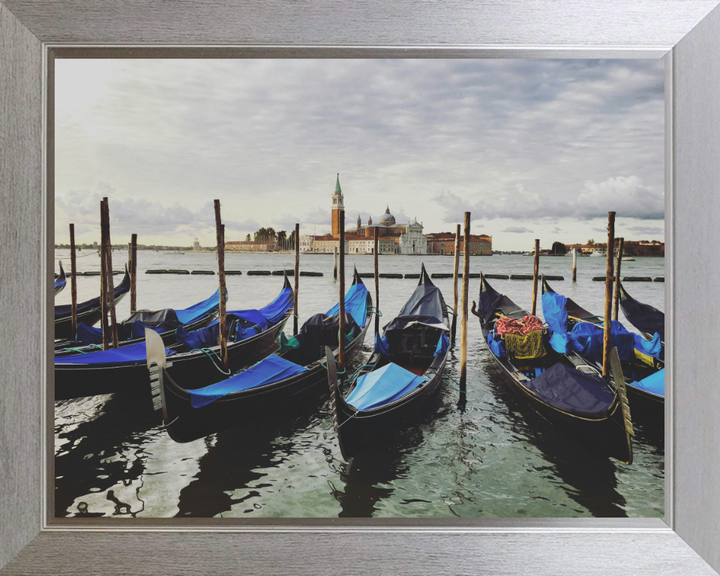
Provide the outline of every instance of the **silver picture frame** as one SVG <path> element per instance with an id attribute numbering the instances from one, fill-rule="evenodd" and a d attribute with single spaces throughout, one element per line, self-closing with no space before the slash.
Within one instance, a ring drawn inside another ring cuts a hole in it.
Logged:
<path id="1" fill-rule="evenodd" d="M 0 417 L 0 574 L 197 574 L 221 573 L 368 574 L 604 574 L 716 574 L 720 567 L 720 467 L 716 335 L 720 311 L 714 297 L 720 278 L 717 262 L 720 166 L 720 11 L 717 0 L 614 0 L 610 2 L 535 0 L 469 1 L 451 3 L 371 0 L 367 2 L 309 0 L 302 2 L 216 0 L 196 3 L 157 0 L 97 1 L 0 0 L 0 279 L 0 341 L 2 345 Z M 55 154 L 48 127 L 52 125 L 52 65 L 56 56 L 102 57 L 108 53 L 138 57 L 180 56 L 182 52 L 203 57 L 422 57 L 431 58 L 518 57 L 664 58 L 666 70 L 666 280 L 668 396 L 666 444 L 666 513 L 664 519 L 484 519 L 456 521 L 279 521 L 252 525 L 212 520 L 76 523 L 59 524 L 51 517 L 53 404 L 45 393 L 52 380 L 52 300 L 49 296 L 53 245 L 52 160 Z"/>

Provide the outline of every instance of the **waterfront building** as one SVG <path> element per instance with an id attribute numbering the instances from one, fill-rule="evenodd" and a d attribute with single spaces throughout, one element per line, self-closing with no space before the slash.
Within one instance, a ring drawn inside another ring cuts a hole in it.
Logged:
<path id="1" fill-rule="evenodd" d="M 440 233 L 432 233 L 427 235 L 427 253 L 432 254 L 437 254 L 454 255 L 455 247 L 455 234 L 450 232 L 444 232 Z M 487 256 L 492 255 L 492 237 L 484 234 L 476 235 L 471 234 L 469 237 L 469 251 L 470 255 L 476 255 Z M 460 236 L 460 254 L 464 253 L 464 236 Z"/>
<path id="2" fill-rule="evenodd" d="M 277 244 L 273 242 L 243 241 L 229 241 L 225 243 L 225 252 L 272 252 L 277 250 Z"/>

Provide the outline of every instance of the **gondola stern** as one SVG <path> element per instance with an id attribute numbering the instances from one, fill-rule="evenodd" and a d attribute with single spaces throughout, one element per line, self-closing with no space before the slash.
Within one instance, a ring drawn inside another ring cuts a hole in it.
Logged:
<path id="1" fill-rule="evenodd" d="M 146 361 L 150 376 L 150 383 L 153 411 L 163 410 L 164 417 L 166 406 L 164 388 L 165 369 L 167 366 L 164 343 L 161 336 L 156 332 L 149 328 L 145 328 L 146 354 Z"/>

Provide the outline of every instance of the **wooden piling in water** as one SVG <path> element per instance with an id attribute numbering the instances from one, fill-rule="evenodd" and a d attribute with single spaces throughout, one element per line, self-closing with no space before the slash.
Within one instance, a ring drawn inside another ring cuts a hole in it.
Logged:
<path id="1" fill-rule="evenodd" d="M 338 250 L 336 246 L 333 251 L 333 277 L 336 281 L 338 277 L 337 270 Z"/>
<path id="2" fill-rule="evenodd" d="M 618 254 L 617 259 L 617 268 L 615 276 L 614 296 L 613 313 L 613 319 L 617 321 L 618 317 L 619 300 L 620 294 L 619 289 L 621 277 L 621 269 L 622 255 L 624 244 L 624 238 L 619 238 Z"/>
<path id="3" fill-rule="evenodd" d="M 573 252 L 572 256 L 573 260 L 572 281 L 576 283 L 577 275 L 577 248 L 573 248 Z"/>
<path id="4" fill-rule="evenodd" d="M 375 318 L 375 334 L 379 334 L 379 259 L 378 255 L 379 247 L 379 236 L 378 229 L 376 226 L 374 229 L 374 269 L 375 291 L 375 307 L 376 311 Z"/>
<path id="5" fill-rule="evenodd" d="M 339 340 L 338 349 L 338 363 L 342 371 L 345 367 L 345 275 L 344 249 L 345 237 L 345 226 L 344 222 L 345 218 L 344 209 L 339 210 L 339 304 L 339 332 L 338 336 Z"/>
<path id="6" fill-rule="evenodd" d="M 216 229 L 217 255 L 218 263 L 219 289 L 220 293 L 219 304 L 219 336 L 220 354 L 223 365 L 226 371 L 228 368 L 228 362 L 226 320 L 226 284 L 224 268 L 224 226 L 221 220 L 221 209 L 219 199 L 215 199 L 214 202 Z"/>
<path id="7" fill-rule="evenodd" d="M 77 330 L 77 286 L 76 279 L 77 275 L 76 260 L 76 254 L 74 228 L 74 224 L 72 223 L 69 225 L 70 241 L 71 280 L 71 338 L 75 338 Z"/>
<path id="8" fill-rule="evenodd" d="M 451 333 L 451 339 L 453 344 L 455 343 L 458 312 L 458 285 L 459 263 L 461 229 L 461 225 L 457 224 L 455 237 L 454 252 L 454 261 L 453 284 L 454 297 L 453 304 L 453 315 Z"/>
<path id="9" fill-rule="evenodd" d="M 468 342 L 467 333 L 468 311 L 469 264 L 470 212 L 465 212 L 464 223 L 464 235 L 463 250 L 464 254 L 463 261 L 463 279 L 462 302 L 461 341 L 461 354 L 460 377 L 459 383 L 460 389 L 461 402 L 465 399 L 466 395 L 467 359 L 467 350 Z"/>
<path id="10" fill-rule="evenodd" d="M 136 305 L 137 289 L 137 234 L 131 234 L 130 257 L 130 277 L 131 281 L 130 302 L 130 314 L 134 313 L 137 309 Z"/>
<path id="11" fill-rule="evenodd" d="M 533 268 L 533 284 L 532 303 L 532 307 L 531 314 L 536 316 L 537 287 L 538 285 L 539 260 L 540 248 L 540 240 L 535 238 L 534 270 Z"/>
<path id="12" fill-rule="evenodd" d="M 110 324 L 109 322 L 110 334 L 113 348 L 118 348 L 119 344 L 117 326 L 117 322 L 114 297 L 114 286 L 112 262 L 112 247 L 110 231 L 109 205 L 107 197 L 104 197 L 101 203 L 101 220 L 102 240 L 104 248 L 105 274 L 106 284 L 105 282 L 106 300 L 110 315 Z"/>
<path id="13" fill-rule="evenodd" d="M 613 286 L 614 228 L 615 212 L 608 212 L 608 231 L 607 254 L 606 287 L 605 301 L 604 320 L 603 357 L 603 367 L 602 374 L 605 379 L 609 378 L 610 374 L 610 363 L 609 358 L 611 346 L 611 321 Z"/>
<path id="14" fill-rule="evenodd" d="M 300 248 L 299 237 L 299 223 L 295 223 L 295 258 L 294 281 L 293 327 L 293 335 L 298 335 L 299 326 L 298 297 L 299 287 L 299 267 L 300 253 L 299 246 Z"/>

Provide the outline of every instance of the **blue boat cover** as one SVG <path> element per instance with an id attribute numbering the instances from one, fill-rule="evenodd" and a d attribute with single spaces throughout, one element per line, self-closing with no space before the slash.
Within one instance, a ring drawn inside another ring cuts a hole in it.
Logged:
<path id="1" fill-rule="evenodd" d="M 390 403 L 409 393 L 422 383 L 428 380 L 413 373 L 394 363 L 389 363 L 381 368 L 359 377 L 354 389 L 345 401 L 357 409 L 363 411 L 379 407 Z"/>
<path id="2" fill-rule="evenodd" d="M 102 335 L 102 329 L 89 326 L 82 322 L 78 323 L 75 339 L 84 345 L 93 344 L 102 344 L 103 340 Z"/>
<path id="3" fill-rule="evenodd" d="M 637 382 L 628 383 L 628 385 L 647 391 L 660 396 L 664 397 L 665 388 L 664 385 L 665 381 L 664 376 L 664 368 Z"/>
<path id="4" fill-rule="evenodd" d="M 273 354 L 242 372 L 223 381 L 198 389 L 188 391 L 191 396 L 191 404 L 193 408 L 201 408 L 231 393 L 235 393 L 280 381 L 309 370 L 306 368 L 298 365 Z"/>
<path id="5" fill-rule="evenodd" d="M 588 360 L 599 363 L 603 362 L 603 349 L 604 327 L 587 322 L 578 322 L 569 335 L 569 347 Z M 630 333 L 617 321 L 611 321 L 611 347 L 617 347 L 620 361 L 626 361 L 634 358 L 634 335 Z"/>
<path id="6" fill-rule="evenodd" d="M 228 342 L 237 342 L 248 338 L 262 332 L 269 327 L 268 322 L 259 310 L 246 310 L 228 312 L 226 316 L 226 325 L 228 329 Z M 188 332 L 181 326 L 176 331 L 176 342 L 183 344 L 183 351 L 189 351 L 218 346 L 219 332 L 219 320 L 215 319 L 209 326 Z"/>
<path id="7" fill-rule="evenodd" d="M 440 337 L 435 351 L 434 356 L 443 355 L 448 350 L 450 343 L 448 336 L 443 332 Z"/>
<path id="8" fill-rule="evenodd" d="M 602 377 L 583 373 L 563 363 L 558 363 L 529 381 L 527 387 L 548 404 L 558 409 L 569 413 L 587 417 L 607 415 L 615 397 L 609 386 Z"/>
<path id="9" fill-rule="evenodd" d="M 61 279 L 63 280 L 55 280 L 54 283 L 54 290 L 56 291 L 60 288 L 62 287 L 63 289 L 66 285 L 66 279 Z"/>
<path id="10" fill-rule="evenodd" d="M 182 324 L 186 324 L 191 323 L 205 316 L 219 307 L 220 299 L 220 292 L 219 288 L 211 297 L 188 308 L 179 310 L 175 309 L 178 321 Z"/>
<path id="11" fill-rule="evenodd" d="M 649 356 L 661 359 L 663 358 L 664 354 L 661 337 L 659 333 L 655 333 L 651 340 L 647 340 L 638 334 L 633 334 L 634 336 L 635 348 L 639 351 Z"/>
<path id="12" fill-rule="evenodd" d="M 116 366 L 125 366 L 142 364 L 146 363 L 147 358 L 145 341 L 113 349 L 98 351 L 86 354 L 77 354 L 55 357 L 55 365 L 63 364 L 80 365 L 107 366 L 111 365 Z M 176 353 L 173 350 L 165 349 L 166 356 L 170 356 Z"/>
<path id="13" fill-rule="evenodd" d="M 379 334 L 375 334 L 375 343 L 374 350 L 383 354 L 389 357 L 391 354 L 388 342 L 386 337 L 382 337 L 381 338 Z"/>
<path id="14" fill-rule="evenodd" d="M 547 292 L 542 295 L 541 300 L 544 319 L 548 324 L 551 332 L 550 343 L 553 349 L 557 352 L 563 354 L 568 353 L 568 342 L 567 329 L 568 323 L 567 298 L 555 292 Z"/>
<path id="15" fill-rule="evenodd" d="M 357 283 L 352 285 L 346 293 L 345 300 L 345 307 L 346 313 L 350 314 L 360 328 L 364 328 L 367 315 L 367 296 L 368 292 L 366 286 L 362 283 Z M 326 315 L 331 316 L 339 314 L 339 302 L 329 310 Z"/>
<path id="16" fill-rule="evenodd" d="M 489 331 L 487 338 L 487 342 L 489 347 L 491 351 L 497 358 L 506 357 L 506 352 L 504 347 L 504 343 L 501 338 L 496 339 L 493 335 L 493 333 Z"/>

